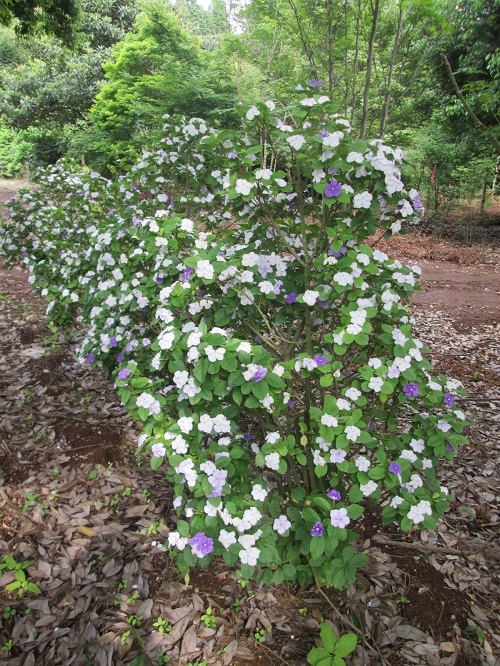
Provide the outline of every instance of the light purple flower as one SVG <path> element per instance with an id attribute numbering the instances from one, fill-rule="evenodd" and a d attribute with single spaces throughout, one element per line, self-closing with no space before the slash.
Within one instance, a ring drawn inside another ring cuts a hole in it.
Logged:
<path id="1" fill-rule="evenodd" d="M 311 535 L 314 537 L 322 536 L 324 533 L 324 528 L 321 522 L 316 522 L 313 527 L 311 531 Z"/>
<path id="2" fill-rule="evenodd" d="M 182 272 L 180 277 L 180 281 L 184 283 L 185 282 L 189 280 L 189 278 L 194 271 L 194 269 L 192 268 L 187 268 Z"/>
<path id="3" fill-rule="evenodd" d="M 328 198 L 337 197 L 341 194 L 342 190 L 342 185 L 332 178 L 332 181 L 325 187 L 324 196 Z"/>
<path id="4" fill-rule="evenodd" d="M 86 356 L 85 361 L 85 363 L 90 364 L 94 362 L 95 358 L 93 354 L 91 353 L 90 353 Z"/>
<path id="5" fill-rule="evenodd" d="M 213 539 L 209 538 L 202 532 L 198 532 L 195 536 L 188 540 L 188 543 L 191 547 L 194 554 L 201 558 L 202 558 L 214 551 L 213 544 Z"/>
<path id="6" fill-rule="evenodd" d="M 327 497 L 334 500 L 339 500 L 342 498 L 341 497 L 340 493 L 336 490 L 332 489 L 327 493 Z"/>
<path id="7" fill-rule="evenodd" d="M 407 397 L 417 397 L 420 395 L 418 387 L 418 383 L 414 382 L 416 383 L 411 383 L 403 387 L 403 391 Z"/>
<path id="8" fill-rule="evenodd" d="M 123 353 L 124 352 L 120 352 L 117 357 L 117 360 L 119 363 L 123 362 L 123 361 L 125 357 Z"/>
<path id="9" fill-rule="evenodd" d="M 397 476 L 401 475 L 402 471 L 402 468 L 400 464 L 396 462 L 391 462 L 389 466 L 389 472 L 396 475 Z"/>
<path id="10" fill-rule="evenodd" d="M 292 292 L 288 294 L 287 294 L 285 298 L 286 303 L 290 305 L 291 304 L 295 303 L 297 300 L 298 295 L 296 292 Z"/>
<path id="11" fill-rule="evenodd" d="M 318 354 L 313 357 L 313 360 L 317 363 L 317 367 L 319 367 L 328 363 L 329 363 L 329 359 L 322 355 Z"/>
<path id="12" fill-rule="evenodd" d="M 250 381 L 260 382 L 261 381 L 266 377 L 268 370 L 262 366 L 258 365 L 257 364 L 257 369 L 254 374 L 250 379 Z"/>
<path id="13" fill-rule="evenodd" d="M 335 251 L 330 247 L 328 250 L 328 254 L 329 256 L 333 256 L 338 259 L 339 258 L 347 252 L 347 248 L 346 246 L 342 246 L 337 252 Z"/>
<path id="14" fill-rule="evenodd" d="M 322 82 L 315 80 L 313 80 L 309 82 L 309 85 L 315 87 L 324 87 L 325 83 L 324 85 Z"/>
<path id="15" fill-rule="evenodd" d="M 449 406 L 453 406 L 455 401 L 455 400 L 452 394 L 450 393 L 446 393 L 443 398 L 444 403 Z"/>
<path id="16" fill-rule="evenodd" d="M 109 343 L 110 347 L 115 347 L 117 344 L 117 339 L 116 337 L 112 337 L 111 339 L 110 337 Z"/>

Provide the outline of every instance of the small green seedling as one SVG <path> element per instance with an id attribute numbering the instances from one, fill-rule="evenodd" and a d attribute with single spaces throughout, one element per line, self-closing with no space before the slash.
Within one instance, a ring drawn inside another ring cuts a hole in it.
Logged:
<path id="1" fill-rule="evenodd" d="M 206 628 L 213 629 L 216 627 L 216 619 L 213 614 L 212 608 L 211 607 L 207 607 L 205 614 L 201 616 L 201 620 L 205 625 Z"/>
<path id="2" fill-rule="evenodd" d="M 356 635 L 351 633 L 342 636 L 338 638 L 329 624 L 323 623 L 320 632 L 320 636 L 323 647 L 314 648 L 308 652 L 307 661 L 312 666 L 345 666 L 345 662 L 344 657 L 350 654 L 356 649 L 357 641 Z"/>
<path id="3" fill-rule="evenodd" d="M 167 633 L 171 631 L 172 627 L 167 620 L 161 617 L 158 617 L 156 621 L 153 625 L 160 634 Z"/>
<path id="4" fill-rule="evenodd" d="M 262 628 L 256 632 L 254 634 L 255 639 L 261 644 L 265 642 L 266 640 L 266 635 L 267 633 L 271 633 L 272 629 L 273 628 L 269 627 L 266 629 Z"/>

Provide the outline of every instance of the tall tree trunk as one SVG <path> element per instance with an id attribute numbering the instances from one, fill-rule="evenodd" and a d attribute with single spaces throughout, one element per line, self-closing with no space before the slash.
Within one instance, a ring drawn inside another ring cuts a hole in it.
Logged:
<path id="1" fill-rule="evenodd" d="M 401 0 L 399 12 L 397 29 L 392 53 L 388 71 L 387 82 L 381 121 L 380 124 L 379 137 L 382 138 L 384 137 L 389 111 L 392 94 L 391 85 L 392 87 L 392 79 L 396 58 L 398 53 L 402 27 L 403 11 L 403 0 Z"/>
<path id="2" fill-rule="evenodd" d="M 367 119 L 368 115 L 369 95 L 373 58 L 373 53 L 379 15 L 380 5 L 380 0 L 375 0 L 375 4 L 372 6 L 373 10 L 372 25 L 370 35 L 368 48 L 367 63 L 363 101 L 362 115 L 360 129 L 360 139 L 365 137 Z"/>
<path id="3" fill-rule="evenodd" d="M 354 120 L 354 116 L 356 101 L 356 78 L 358 65 L 359 47 L 360 24 L 361 8 L 361 0 L 358 0 L 357 10 L 356 25 L 356 32 L 355 49 L 353 67 L 353 81 L 352 88 L 351 111 L 351 116 L 350 120 L 352 125 Z"/>
<path id="4" fill-rule="evenodd" d="M 444 63 L 451 82 L 457 96 L 476 127 L 486 134 L 498 155 L 500 155 L 500 142 L 486 125 L 480 121 L 473 111 L 460 89 L 454 75 L 449 61 L 445 53 L 441 51 L 441 56 Z"/>

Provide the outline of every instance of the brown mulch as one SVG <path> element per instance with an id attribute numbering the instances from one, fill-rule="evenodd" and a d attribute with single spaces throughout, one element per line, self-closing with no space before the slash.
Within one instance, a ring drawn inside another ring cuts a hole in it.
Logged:
<path id="1" fill-rule="evenodd" d="M 495 666 L 500 655 L 499 592 L 499 562 L 493 552 L 498 543 L 498 462 L 500 447 L 499 386 L 500 362 L 498 329 L 487 323 L 458 332 L 452 315 L 413 307 L 420 336 L 430 348 L 436 370 L 462 379 L 470 393 L 460 406 L 471 413 L 470 445 L 441 470 L 441 480 L 453 493 L 455 502 L 434 533 L 404 535 L 395 528 L 382 527 L 376 511 L 369 511 L 360 536 L 360 548 L 370 548 L 370 563 L 344 595 L 326 589 L 330 603 L 315 589 L 261 588 L 253 583 L 241 587 L 237 573 L 216 560 L 208 570 L 195 569 L 187 580 L 177 572 L 161 548 L 169 529 L 172 490 L 161 472 L 148 470 L 148 461 L 135 457 L 136 427 L 120 406 L 111 380 L 74 362 L 73 351 L 79 332 L 52 333 L 44 324 L 44 304 L 34 297 L 23 272 L 0 270 L 0 554 L 12 553 L 18 562 L 32 559 L 27 578 L 39 586 L 43 594 L 18 596 L 4 588 L 14 577 L 7 569 L 0 573 L 0 611 L 9 605 L 17 614 L 1 621 L 0 634 L 0 663 L 12 666 L 126 664 L 145 654 L 144 664 L 158 664 L 158 654 L 165 653 L 172 665 L 205 660 L 210 666 L 303 665 L 323 620 L 345 633 L 353 623 L 365 637 L 348 664 Z M 217 626 L 207 628 L 201 619 L 209 605 L 213 610 Z M 168 633 L 158 633 L 153 625 L 160 615 L 173 627 Z M 260 646 L 253 637 L 263 628 L 266 642 Z M 413 545 L 428 548 L 426 552 L 413 549 Z"/>

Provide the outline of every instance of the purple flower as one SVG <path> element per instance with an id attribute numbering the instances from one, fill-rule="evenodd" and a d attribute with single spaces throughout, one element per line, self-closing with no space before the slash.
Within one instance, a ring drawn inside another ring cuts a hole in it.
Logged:
<path id="1" fill-rule="evenodd" d="M 238 155 L 234 148 L 228 155 L 228 157 L 233 159 L 238 157 Z"/>
<path id="2" fill-rule="evenodd" d="M 323 130 L 316 134 L 317 137 L 321 138 L 325 138 L 329 136 L 329 133 L 327 131 Z"/>
<path id="3" fill-rule="evenodd" d="M 133 348 L 131 344 L 127 344 L 125 348 L 125 351 L 130 352 L 131 352 Z"/>
<path id="4" fill-rule="evenodd" d="M 327 497 L 334 500 L 339 500 L 341 499 L 341 495 L 340 494 L 337 490 L 331 490 L 327 493 Z"/>
<path id="5" fill-rule="evenodd" d="M 449 451 L 455 451 L 454 447 L 452 447 L 448 442 L 446 445 L 446 450 Z"/>
<path id="6" fill-rule="evenodd" d="M 129 369 L 122 369 L 118 374 L 118 379 L 123 380 L 128 378 L 132 373 L 133 372 Z"/>
<path id="7" fill-rule="evenodd" d="M 117 357 L 117 362 L 122 363 L 125 357 L 123 353 L 124 352 L 120 352 Z"/>
<path id="8" fill-rule="evenodd" d="M 315 87 L 324 87 L 324 85 L 322 82 L 315 80 L 311 80 L 308 85 Z"/>
<path id="9" fill-rule="evenodd" d="M 243 438 L 246 441 L 251 441 L 255 439 L 255 436 L 251 435 L 244 435 Z"/>
<path id="10" fill-rule="evenodd" d="M 402 472 L 402 468 L 400 464 L 396 462 L 391 462 L 389 466 L 389 472 L 396 475 L 396 476 L 400 476 Z"/>
<path id="11" fill-rule="evenodd" d="M 245 156 L 253 161 L 257 159 L 257 156 L 253 154 L 248 154 Z"/>
<path id="12" fill-rule="evenodd" d="M 194 271 L 194 269 L 192 268 L 187 268 L 181 273 L 180 280 L 181 282 L 185 282 L 189 280 L 189 278 Z"/>
<path id="13" fill-rule="evenodd" d="M 329 363 L 329 359 L 322 355 L 318 354 L 313 357 L 313 359 L 317 365 L 319 367 L 328 363 Z"/>
<path id="14" fill-rule="evenodd" d="M 316 302 L 316 305 L 324 309 L 326 309 L 331 303 L 331 301 L 329 300 L 322 300 L 318 299 Z"/>
<path id="15" fill-rule="evenodd" d="M 117 344 L 117 339 L 116 337 L 112 337 L 111 339 L 110 337 L 109 343 L 110 347 L 115 347 Z"/>
<path id="16" fill-rule="evenodd" d="M 163 278 L 156 278 L 155 281 L 157 285 L 159 285 L 163 284 L 164 281 Z"/>
<path id="17" fill-rule="evenodd" d="M 403 387 L 403 391 L 407 397 L 417 397 L 420 395 L 417 382 L 406 385 L 407 386 Z"/>
<path id="18" fill-rule="evenodd" d="M 321 522 L 316 522 L 313 527 L 311 531 L 311 535 L 314 537 L 322 536 L 324 533 L 324 528 Z"/>
<path id="19" fill-rule="evenodd" d="M 90 353 L 86 356 L 85 361 L 85 363 L 90 364 L 94 362 L 95 358 L 93 354 L 91 353 Z"/>
<path id="20" fill-rule="evenodd" d="M 290 399 L 287 404 L 290 409 L 291 407 L 291 409 L 295 407 L 295 402 Z"/>
<path id="21" fill-rule="evenodd" d="M 259 382 L 263 380 L 266 376 L 268 371 L 267 369 L 260 365 L 257 365 L 257 368 L 254 374 L 250 379 L 252 381 Z"/>
<path id="22" fill-rule="evenodd" d="M 451 393 L 446 393 L 443 398 L 444 403 L 449 406 L 453 406 L 455 400 Z"/>
<path id="23" fill-rule="evenodd" d="M 292 292 L 288 294 L 287 294 L 285 298 L 286 303 L 290 305 L 291 304 L 295 303 L 297 300 L 298 295 L 296 292 Z"/>
<path id="24" fill-rule="evenodd" d="M 213 552 L 213 539 L 209 538 L 202 532 L 198 532 L 195 536 L 188 540 L 188 543 L 191 547 L 194 554 L 201 558 Z"/>
<path id="25" fill-rule="evenodd" d="M 325 187 L 324 196 L 328 198 L 334 197 L 338 197 L 342 192 L 342 188 L 341 184 L 334 179 Z"/>

